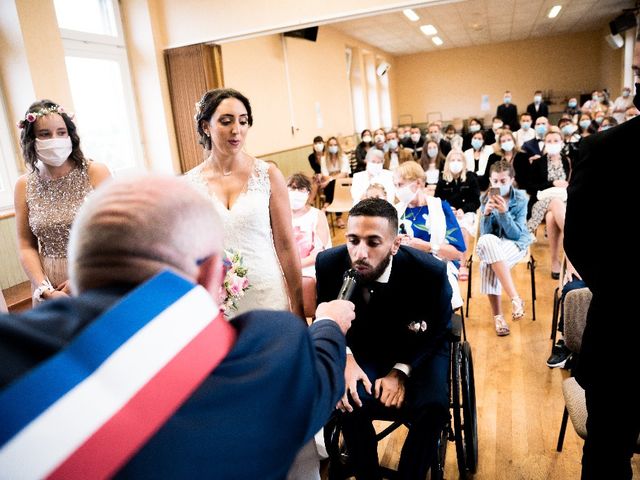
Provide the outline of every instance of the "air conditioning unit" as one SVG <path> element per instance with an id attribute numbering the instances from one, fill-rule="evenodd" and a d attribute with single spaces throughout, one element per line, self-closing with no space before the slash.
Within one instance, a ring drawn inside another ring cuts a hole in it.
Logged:
<path id="1" fill-rule="evenodd" d="M 613 34 L 606 34 L 605 39 L 608 44 L 612 49 L 616 49 L 620 48 L 624 45 L 624 41 L 623 37 L 619 34 L 611 35 Z"/>

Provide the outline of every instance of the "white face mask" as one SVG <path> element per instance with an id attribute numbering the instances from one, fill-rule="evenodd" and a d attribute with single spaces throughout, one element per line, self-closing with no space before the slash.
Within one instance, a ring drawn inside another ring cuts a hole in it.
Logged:
<path id="1" fill-rule="evenodd" d="M 405 139 L 409 139 L 411 136 L 410 132 L 406 132 L 403 134 L 403 138 Z"/>
<path id="2" fill-rule="evenodd" d="M 412 142 L 417 143 L 418 143 L 421 137 L 422 136 L 418 133 L 413 133 L 415 134 L 411 134 L 410 139 L 411 137 Z"/>
<path id="3" fill-rule="evenodd" d="M 305 191 L 289 190 L 288 192 L 290 204 L 292 210 L 298 210 L 304 207 L 307 202 L 309 195 L 309 193 Z"/>
<path id="4" fill-rule="evenodd" d="M 473 133 L 480 131 L 481 128 L 480 125 L 476 124 L 473 124 L 469 126 L 469 131 Z"/>
<path id="5" fill-rule="evenodd" d="M 394 150 L 398 148 L 398 141 L 395 139 L 390 139 L 388 143 L 389 149 Z"/>
<path id="6" fill-rule="evenodd" d="M 513 150 L 515 145 L 514 146 L 514 142 L 512 140 L 508 140 L 506 141 L 501 143 L 501 147 L 505 152 L 509 152 Z"/>
<path id="7" fill-rule="evenodd" d="M 463 171 L 463 163 L 460 161 L 451 161 L 449 165 L 450 172 L 456 175 Z"/>
<path id="8" fill-rule="evenodd" d="M 537 96 L 534 96 L 534 103 L 541 103 L 542 99 L 543 98 L 539 95 L 535 95 Z"/>
<path id="9" fill-rule="evenodd" d="M 493 130 L 496 131 L 502 128 L 503 127 L 503 123 L 498 122 L 494 122 L 492 126 Z"/>
<path id="10" fill-rule="evenodd" d="M 413 191 L 411 184 L 398 188 L 396 191 L 396 195 L 402 203 L 408 204 L 416 197 L 417 191 Z"/>
<path id="11" fill-rule="evenodd" d="M 65 137 L 55 138 L 42 140 L 40 139 L 36 139 L 35 149 L 38 159 L 47 165 L 54 167 L 62 166 L 69 157 L 72 151 L 72 145 L 71 138 L 69 136 Z"/>
<path id="12" fill-rule="evenodd" d="M 338 146 L 334 145 L 328 147 L 328 150 L 330 154 L 334 155 L 338 153 Z"/>
<path id="13" fill-rule="evenodd" d="M 383 164 L 382 163 L 378 163 L 368 162 L 366 168 L 367 172 L 373 176 L 377 176 L 378 175 L 382 172 L 383 168 Z"/>
<path id="14" fill-rule="evenodd" d="M 385 141 L 385 136 L 380 134 L 374 137 L 375 143 L 381 143 Z"/>
<path id="15" fill-rule="evenodd" d="M 439 174 L 440 174 L 439 170 L 435 169 L 430 169 L 426 171 L 426 180 L 427 184 L 437 184 L 439 179 Z"/>
<path id="16" fill-rule="evenodd" d="M 324 143 L 315 143 L 313 147 L 315 152 L 322 153 L 324 149 Z"/>
<path id="17" fill-rule="evenodd" d="M 548 155 L 556 155 L 560 153 L 563 147 L 563 143 L 546 143 L 545 145 L 545 149 Z"/>
<path id="18" fill-rule="evenodd" d="M 366 135 L 362 137 L 362 141 L 366 143 L 371 143 L 372 139 L 371 135 Z"/>
<path id="19" fill-rule="evenodd" d="M 427 150 L 427 154 L 429 158 L 435 158 L 438 153 L 438 149 L 436 148 L 428 148 Z"/>

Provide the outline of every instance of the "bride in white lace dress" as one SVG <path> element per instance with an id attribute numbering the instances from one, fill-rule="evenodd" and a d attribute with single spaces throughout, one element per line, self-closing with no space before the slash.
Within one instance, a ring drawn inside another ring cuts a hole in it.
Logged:
<path id="1" fill-rule="evenodd" d="M 254 309 L 267 309 L 290 310 L 303 318 L 301 275 L 300 263 L 292 232 L 288 194 L 284 178 L 278 169 L 262 160 L 256 159 L 243 152 L 246 135 L 253 122 L 249 100 L 233 89 L 218 89 L 207 92 L 197 104 L 196 122 L 201 143 L 210 154 L 204 162 L 187 173 L 186 178 L 202 189 L 211 199 L 224 225 L 224 247 L 241 252 L 248 271 L 247 275 L 251 286 L 238 303 L 238 309 L 232 316 Z"/>

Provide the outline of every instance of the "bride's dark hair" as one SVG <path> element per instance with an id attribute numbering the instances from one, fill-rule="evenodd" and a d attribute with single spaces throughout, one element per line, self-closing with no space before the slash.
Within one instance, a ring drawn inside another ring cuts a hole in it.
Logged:
<path id="1" fill-rule="evenodd" d="M 247 110 L 249 127 L 253 125 L 253 120 L 251 106 L 249 100 L 241 93 L 236 90 L 229 88 L 223 89 L 215 89 L 206 92 L 196 104 L 196 113 L 194 117 L 196 122 L 197 130 L 200 137 L 199 142 L 206 150 L 211 150 L 211 139 L 205 132 L 202 125 L 203 121 L 209 121 L 222 101 L 228 98 L 234 98 L 240 101 Z"/>

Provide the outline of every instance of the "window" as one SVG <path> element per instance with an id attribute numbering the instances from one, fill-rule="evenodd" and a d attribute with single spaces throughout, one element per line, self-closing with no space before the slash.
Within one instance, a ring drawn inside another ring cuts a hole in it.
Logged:
<path id="1" fill-rule="evenodd" d="M 6 110 L 2 96 L 0 93 L 0 213 L 13 209 L 13 186 L 17 178 L 17 171 L 15 161 L 15 154 L 11 146 L 12 142 L 9 129 L 11 124 L 6 117 Z"/>
<path id="2" fill-rule="evenodd" d="M 368 102 L 369 110 L 369 117 L 371 128 L 379 128 L 381 124 L 380 112 L 378 98 L 378 87 L 377 89 L 378 78 L 376 72 L 375 57 L 371 54 L 365 54 L 364 56 Z"/>
<path id="3" fill-rule="evenodd" d="M 380 113 L 380 120 L 383 128 L 391 128 L 392 124 L 391 105 L 389 89 L 389 77 L 386 71 L 382 75 L 378 75 L 378 85 Z M 378 64 L 382 63 L 384 59 L 378 59 Z"/>
<path id="4" fill-rule="evenodd" d="M 76 116 L 74 120 L 78 128 L 83 151 L 87 157 L 106 164 L 116 174 L 141 168 L 143 164 L 140 136 L 136 119 L 133 92 L 118 7 L 116 0 L 53 0 L 65 50 L 65 60 Z"/>
<path id="5" fill-rule="evenodd" d="M 362 85 L 361 61 L 357 49 L 347 48 L 346 52 L 348 69 L 348 75 L 351 88 L 351 97 L 355 129 L 358 133 L 367 128 L 366 102 Z"/>

